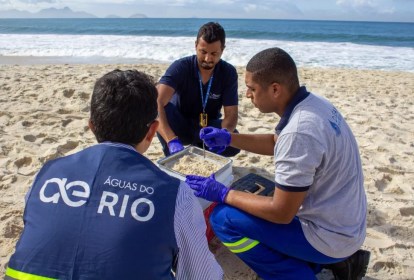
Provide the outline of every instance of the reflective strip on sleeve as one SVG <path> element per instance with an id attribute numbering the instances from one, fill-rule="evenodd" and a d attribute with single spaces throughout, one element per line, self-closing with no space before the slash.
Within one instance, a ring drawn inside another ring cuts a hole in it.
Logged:
<path id="1" fill-rule="evenodd" d="M 7 267 L 5 275 L 15 279 L 24 280 L 56 280 L 55 278 L 51 278 L 27 273 L 15 270 L 9 267 Z"/>
<path id="2" fill-rule="evenodd" d="M 240 253 L 245 252 L 253 248 L 260 243 L 258 242 L 260 241 L 253 240 L 246 237 L 234 243 L 225 243 L 223 242 L 224 245 L 229 248 L 230 251 L 234 253 Z"/>

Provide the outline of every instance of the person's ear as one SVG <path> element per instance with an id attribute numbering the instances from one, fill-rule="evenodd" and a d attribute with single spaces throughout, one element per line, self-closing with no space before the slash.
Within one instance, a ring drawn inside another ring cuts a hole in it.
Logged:
<path id="1" fill-rule="evenodd" d="M 94 126 L 92 122 L 91 119 L 89 119 L 88 124 L 88 126 L 93 133 L 94 133 L 94 129 L 95 131 Z"/>
<path id="2" fill-rule="evenodd" d="M 277 96 L 279 93 L 280 95 L 280 84 L 276 82 L 273 82 L 271 85 L 272 90 L 274 95 Z"/>
<path id="3" fill-rule="evenodd" d="M 158 120 L 154 120 L 151 124 L 145 138 L 147 141 L 151 142 L 156 133 L 159 126 L 159 122 Z"/>

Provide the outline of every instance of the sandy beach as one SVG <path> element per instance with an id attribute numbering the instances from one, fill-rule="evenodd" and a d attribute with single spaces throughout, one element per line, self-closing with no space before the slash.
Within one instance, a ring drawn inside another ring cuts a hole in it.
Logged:
<path id="1" fill-rule="evenodd" d="M 366 191 L 368 200 L 367 235 L 363 248 L 372 252 L 366 279 L 414 279 L 414 86 L 414 73 L 340 69 L 299 68 L 300 80 L 311 92 L 327 97 L 341 112 L 351 127 L 358 141 L 363 164 Z M 4 275 L 5 268 L 23 227 L 24 197 L 38 169 L 48 160 L 76 152 L 95 143 L 95 138 L 87 126 L 90 98 L 95 80 L 107 72 L 116 68 L 140 70 L 152 75 L 157 81 L 168 65 L 154 64 L 93 65 L 87 64 L 13 65 L 0 65 L 0 275 Z M 239 80 L 239 119 L 238 130 L 242 133 L 271 133 L 279 120 L 277 114 L 261 114 L 245 96 L 244 68 L 238 68 Z M 253 172 L 273 180 L 274 165 L 272 157 L 261 156 L 241 151 L 233 160 L 233 172 L 236 179 Z M 226 279 L 256 279 L 256 275 L 236 257 L 225 249 L 217 240 L 213 240 L 210 246 L 226 273 Z M 156 138 L 146 155 L 155 162 L 164 156 Z M 322 271 L 317 279 L 332 280 L 332 275 L 327 271 Z"/>

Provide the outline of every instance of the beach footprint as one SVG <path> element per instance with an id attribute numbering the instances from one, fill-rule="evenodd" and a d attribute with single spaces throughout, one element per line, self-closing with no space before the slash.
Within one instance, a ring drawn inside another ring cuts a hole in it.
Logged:
<path id="1" fill-rule="evenodd" d="M 388 216 L 386 213 L 369 206 L 367 218 L 367 226 L 370 227 L 377 226 L 381 226 L 387 223 Z"/>
<path id="2" fill-rule="evenodd" d="M 5 175 L 1 177 L 0 178 L 0 190 L 5 190 L 9 189 L 12 185 L 14 183 L 17 181 L 17 176 L 13 174 L 7 174 L 9 175 Z"/>
<path id="3" fill-rule="evenodd" d="M 0 230 L 1 228 L 0 236 L 3 242 L 7 239 L 13 239 L 18 238 L 23 228 L 23 223 L 22 219 L 23 211 L 22 209 L 15 209 L 17 208 L 11 209 L 11 203 L 0 203 L 0 209 L 4 209 L 3 213 L 1 213 L 0 218 L 1 225 Z"/>
<path id="4" fill-rule="evenodd" d="M 62 154 L 65 154 L 77 148 L 79 144 L 79 142 L 77 141 L 67 141 L 66 143 L 57 147 L 57 151 Z"/>
<path id="5" fill-rule="evenodd" d="M 63 96 L 67 98 L 70 98 L 74 95 L 75 91 L 74 89 L 67 89 L 63 90 Z"/>
<path id="6" fill-rule="evenodd" d="M 35 137 L 37 136 L 32 135 L 28 134 L 30 135 L 24 135 L 23 138 L 25 141 L 30 142 L 35 142 L 37 138 Z"/>
<path id="7" fill-rule="evenodd" d="M 399 275 L 403 273 L 403 270 L 398 263 L 391 261 L 387 261 L 376 261 L 373 265 L 372 269 L 376 272 L 378 273 L 381 271 L 383 271 L 379 274 L 384 275 Z"/>
<path id="8" fill-rule="evenodd" d="M 414 216 L 414 207 L 404 207 L 400 209 L 400 212 L 402 216 Z"/>
<path id="9" fill-rule="evenodd" d="M 375 180 L 375 187 L 380 191 L 384 191 L 392 180 L 392 176 L 389 174 L 382 173 L 382 178 L 379 180 Z"/>
<path id="10" fill-rule="evenodd" d="M 15 161 L 14 164 L 17 168 L 21 168 L 25 166 L 30 166 L 31 162 L 32 164 L 32 159 L 33 158 L 25 156 L 27 157 L 23 157 Z"/>

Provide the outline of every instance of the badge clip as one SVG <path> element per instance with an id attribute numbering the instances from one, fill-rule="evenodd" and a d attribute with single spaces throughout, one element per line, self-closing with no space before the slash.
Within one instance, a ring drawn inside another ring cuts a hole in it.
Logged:
<path id="1" fill-rule="evenodd" d="M 206 113 L 201 113 L 200 116 L 200 126 L 202 127 L 206 127 L 208 123 L 208 117 Z"/>

